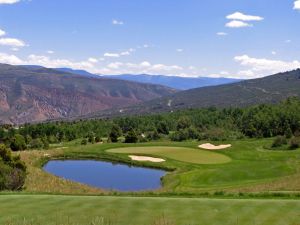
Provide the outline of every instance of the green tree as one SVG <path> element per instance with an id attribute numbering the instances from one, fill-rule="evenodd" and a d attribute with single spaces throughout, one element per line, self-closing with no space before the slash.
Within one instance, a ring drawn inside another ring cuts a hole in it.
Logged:
<path id="1" fill-rule="evenodd" d="M 25 139 L 22 135 L 18 134 L 16 134 L 11 140 L 10 148 L 14 151 L 22 151 L 26 149 L 27 148 Z"/>
<path id="2" fill-rule="evenodd" d="M 135 131 L 134 129 L 131 129 L 127 134 L 125 137 L 125 143 L 137 143 L 138 141 L 138 136 Z"/>
<path id="3" fill-rule="evenodd" d="M 116 143 L 114 142 L 118 142 L 118 138 L 122 135 L 122 131 L 120 127 L 116 124 L 115 123 L 112 127 L 111 131 L 109 135 L 109 137 L 111 141 L 111 142 Z"/>
<path id="4" fill-rule="evenodd" d="M 156 130 L 158 133 L 168 135 L 169 133 L 169 128 L 166 122 L 164 121 L 160 121 L 162 122 L 159 122 L 157 126 L 157 130 Z"/>
<path id="5" fill-rule="evenodd" d="M 9 149 L 4 145 L 0 145 L 0 191 L 3 190 L 20 190 L 24 184 L 25 183 L 26 173 L 26 168 L 25 164 L 21 161 L 19 156 L 13 157 Z"/>
<path id="6" fill-rule="evenodd" d="M 33 139 L 30 143 L 30 145 L 29 143 L 31 149 L 42 149 L 44 146 L 44 144 L 42 140 L 40 139 L 42 138 L 37 138 Z"/>
<path id="7" fill-rule="evenodd" d="M 191 125 L 191 121 L 189 117 L 185 116 L 181 117 L 180 117 L 177 123 L 177 130 L 179 131 L 181 129 L 185 129 L 190 127 Z"/>

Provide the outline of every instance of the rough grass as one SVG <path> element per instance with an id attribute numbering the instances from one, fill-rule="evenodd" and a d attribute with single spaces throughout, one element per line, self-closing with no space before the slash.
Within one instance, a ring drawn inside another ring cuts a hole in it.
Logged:
<path id="1" fill-rule="evenodd" d="M 157 146 L 153 147 L 130 147 L 124 148 L 110 149 L 106 152 L 117 153 L 128 154 L 132 154 L 149 155 L 162 157 L 168 159 L 172 159 L 183 162 L 199 164 L 218 164 L 227 163 L 231 161 L 229 157 L 224 155 L 212 152 L 200 150 L 192 149 L 193 148 L 176 147 Z"/>
<path id="2" fill-rule="evenodd" d="M 300 201 L 288 200 L 232 200 L 202 199 L 172 198 L 143 198 L 119 197 L 53 196 L 31 195 L 0 195 L 0 224 L 5 225 L 109 225 L 215 225 L 296 225 L 300 224 Z"/>
<path id="3" fill-rule="evenodd" d="M 49 156 L 52 157 L 56 157 L 63 154 L 63 150 L 50 150 L 46 152 L 44 151 L 26 151 L 20 153 L 21 159 L 26 163 L 28 171 L 24 189 L 28 192 L 40 192 L 47 193 L 66 194 L 70 193 L 75 194 L 100 194 L 104 192 L 100 189 L 89 187 L 89 186 L 74 182 L 63 179 L 60 178 L 45 172 L 41 167 L 43 161 L 48 160 Z"/>

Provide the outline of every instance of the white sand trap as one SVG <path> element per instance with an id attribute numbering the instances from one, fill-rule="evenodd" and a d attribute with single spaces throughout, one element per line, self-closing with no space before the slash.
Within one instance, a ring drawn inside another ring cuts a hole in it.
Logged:
<path id="1" fill-rule="evenodd" d="M 156 158 L 143 156 L 138 156 L 130 155 L 129 158 L 130 156 L 131 160 L 138 161 L 148 161 L 158 163 L 165 162 L 165 160 L 160 158 Z"/>
<path id="2" fill-rule="evenodd" d="M 203 144 L 198 146 L 198 147 L 203 149 L 210 150 L 217 150 L 226 149 L 232 147 L 232 145 L 230 144 L 224 145 L 220 145 L 216 146 L 210 143 L 207 143 Z"/>

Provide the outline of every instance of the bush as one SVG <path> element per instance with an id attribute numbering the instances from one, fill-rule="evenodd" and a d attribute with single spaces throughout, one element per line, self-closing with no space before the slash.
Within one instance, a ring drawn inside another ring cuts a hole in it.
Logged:
<path id="1" fill-rule="evenodd" d="M 23 186 L 25 182 L 26 174 L 26 168 L 25 164 L 21 161 L 19 156 L 15 157 L 13 157 L 10 150 L 4 145 L 0 145 L 0 191 L 3 190 L 20 190 Z"/>
<path id="2" fill-rule="evenodd" d="M 44 147 L 44 143 L 43 142 L 40 138 L 35 138 L 37 139 L 33 139 L 30 143 L 29 146 L 30 144 L 30 148 L 35 149 L 42 149 Z"/>
<path id="3" fill-rule="evenodd" d="M 125 143 L 137 143 L 138 141 L 138 137 L 136 133 L 132 128 L 128 133 L 125 138 Z"/>
<path id="4" fill-rule="evenodd" d="M 118 142 L 118 138 L 122 135 L 122 131 L 120 127 L 116 124 L 115 123 L 112 127 L 111 131 L 109 135 L 109 140 L 114 143 Z"/>
<path id="5" fill-rule="evenodd" d="M 300 148 L 300 137 L 293 137 L 290 141 L 290 149 L 295 149 Z"/>
<path id="6" fill-rule="evenodd" d="M 83 139 L 81 142 L 81 145 L 87 145 L 88 143 L 87 139 Z"/>
<path id="7" fill-rule="evenodd" d="M 150 132 L 147 133 L 146 137 L 149 141 L 154 140 L 159 140 L 161 138 L 157 130 Z"/>
<path id="8" fill-rule="evenodd" d="M 272 144 L 272 148 L 275 148 L 280 147 L 287 144 L 287 140 L 285 136 L 277 136 L 274 140 Z"/>
<path id="9" fill-rule="evenodd" d="M 11 142 L 10 147 L 13 151 L 22 151 L 26 149 L 27 147 L 25 139 L 22 135 L 18 134 L 17 134 L 12 138 Z"/>
<path id="10" fill-rule="evenodd" d="M 102 138 L 100 136 L 96 136 L 95 141 L 97 143 L 103 142 Z"/>
<path id="11" fill-rule="evenodd" d="M 189 135 L 187 129 L 182 129 L 178 131 L 177 131 L 171 135 L 170 139 L 173 141 L 180 141 L 178 142 L 184 141 L 189 139 Z"/>

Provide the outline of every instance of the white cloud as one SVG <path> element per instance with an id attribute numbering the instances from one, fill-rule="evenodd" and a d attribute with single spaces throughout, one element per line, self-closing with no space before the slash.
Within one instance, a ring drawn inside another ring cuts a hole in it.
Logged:
<path id="1" fill-rule="evenodd" d="M 104 62 L 100 63 L 98 59 L 94 58 L 90 58 L 86 60 L 82 61 L 74 61 L 66 59 L 52 58 L 48 56 L 42 55 L 38 55 L 32 54 L 22 59 L 13 54 L 11 55 L 4 53 L 0 53 L 0 63 L 5 63 L 15 65 L 38 65 L 50 68 L 56 68 L 65 67 L 75 69 L 81 69 L 86 70 L 92 73 L 101 74 L 115 75 L 122 74 L 141 74 L 166 75 L 183 76 L 190 77 L 195 75 L 197 71 L 190 71 L 189 73 L 185 73 L 188 69 L 189 68 L 184 68 L 178 65 L 166 65 L 161 63 L 155 64 L 145 61 L 139 63 L 121 62 L 112 62 L 104 65 Z M 197 69 L 193 67 L 189 69 Z"/>
<path id="2" fill-rule="evenodd" d="M 0 36 L 4 36 L 6 33 L 4 30 L 0 29 Z"/>
<path id="3" fill-rule="evenodd" d="M 229 34 L 225 32 L 218 32 L 217 35 L 220 36 L 227 36 Z"/>
<path id="4" fill-rule="evenodd" d="M 227 16 L 226 18 L 230 20 L 234 20 L 247 21 L 259 21 L 264 20 L 264 18 L 259 16 L 247 15 L 244 14 L 240 12 L 236 12 L 232 14 Z"/>
<path id="5" fill-rule="evenodd" d="M 14 65 L 19 65 L 23 63 L 23 61 L 21 59 L 14 55 L 9 55 L 5 53 L 0 53 L 0 63 L 2 63 Z"/>
<path id="6" fill-rule="evenodd" d="M 299 10 L 300 10 L 300 0 L 296 0 L 294 3 L 294 9 Z"/>
<path id="7" fill-rule="evenodd" d="M 237 62 L 242 66 L 244 66 L 250 68 L 246 71 L 248 75 L 249 76 L 253 76 L 250 78 L 259 77 L 260 77 L 277 73 L 296 69 L 300 68 L 300 61 L 295 60 L 293 61 L 272 60 L 263 58 L 254 58 L 250 57 L 247 55 L 240 55 L 242 56 L 237 56 L 233 59 Z M 246 74 L 245 71 L 243 72 Z"/>
<path id="8" fill-rule="evenodd" d="M 0 0 L 0 4 L 12 4 L 20 2 L 20 0 Z"/>
<path id="9" fill-rule="evenodd" d="M 106 57 L 119 58 L 120 56 L 120 54 L 116 53 L 104 53 L 104 57 Z"/>
<path id="10" fill-rule="evenodd" d="M 239 71 L 238 74 L 239 77 L 245 79 L 250 79 L 255 77 L 255 75 L 253 71 L 251 70 L 241 70 L 243 71 Z"/>
<path id="11" fill-rule="evenodd" d="M 252 27 L 253 25 L 242 21 L 234 20 L 229 22 L 224 26 L 231 28 L 239 28 L 248 27 Z"/>
<path id="12" fill-rule="evenodd" d="M 127 56 L 132 54 L 128 51 L 123 51 L 125 52 L 121 52 L 120 55 L 123 56 Z"/>
<path id="13" fill-rule="evenodd" d="M 22 59 L 24 65 L 38 65 L 50 68 L 57 68 L 64 67 L 76 69 L 92 70 L 94 67 L 94 65 L 88 61 L 84 61 L 76 62 L 65 59 L 52 59 L 46 56 L 32 54 L 27 57 L 27 59 L 23 60 Z"/>
<path id="14" fill-rule="evenodd" d="M 277 52 L 276 51 L 272 51 L 271 54 L 273 55 L 277 55 Z"/>
<path id="15" fill-rule="evenodd" d="M 185 50 L 183 49 L 176 49 L 177 52 L 183 52 Z"/>
<path id="16" fill-rule="evenodd" d="M 98 60 L 95 58 L 91 57 L 87 60 L 91 63 L 98 63 Z"/>
<path id="17" fill-rule="evenodd" d="M 108 53 L 110 52 L 104 53 L 104 57 L 117 58 L 119 58 L 123 56 L 128 56 L 132 54 L 132 53 L 136 51 L 135 49 L 131 48 L 127 50 L 122 52 L 116 53 Z"/>
<path id="18" fill-rule="evenodd" d="M 51 54 L 53 54 L 56 53 L 52 50 L 48 50 L 46 53 Z"/>
<path id="19" fill-rule="evenodd" d="M 289 40 L 285 40 L 285 43 L 289 44 L 290 43 L 293 41 Z"/>
<path id="20" fill-rule="evenodd" d="M 21 40 L 13 38 L 0 38 L 0 45 L 14 47 L 24 47 L 25 45 L 25 43 Z"/>
<path id="21" fill-rule="evenodd" d="M 121 21 L 114 19 L 113 21 L 112 19 L 112 24 L 115 25 L 124 25 L 124 23 L 125 22 Z"/>

